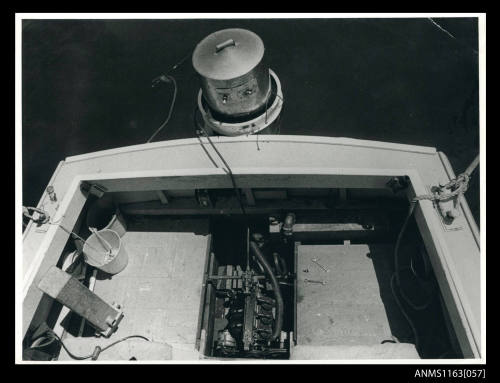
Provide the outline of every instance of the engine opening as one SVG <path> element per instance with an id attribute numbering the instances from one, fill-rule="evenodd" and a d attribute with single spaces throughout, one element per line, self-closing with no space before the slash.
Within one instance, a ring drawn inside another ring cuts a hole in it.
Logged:
<path id="1" fill-rule="evenodd" d="M 246 218 L 239 216 L 211 218 L 212 245 L 207 266 L 206 291 L 202 317 L 204 338 L 200 351 L 207 357 L 232 358 L 290 359 L 292 348 L 298 358 L 308 347 L 330 349 L 334 354 L 359 349 L 385 357 L 384 353 L 390 353 L 427 358 L 446 358 L 459 357 L 453 333 L 449 333 L 449 325 L 439 289 L 420 235 L 414 221 L 409 225 L 401 250 L 399 285 L 394 285 L 394 243 L 404 215 L 401 211 L 386 215 L 392 229 L 386 232 L 380 229 L 380 224 L 371 225 L 361 219 L 359 228 L 340 219 L 334 224 L 330 215 L 299 213 L 256 215 Z M 256 245 L 268 266 L 276 278 L 283 303 L 282 324 L 278 336 L 272 336 L 280 318 L 272 277 L 251 247 Z M 376 231 L 380 235 L 371 235 L 370 231 Z"/>

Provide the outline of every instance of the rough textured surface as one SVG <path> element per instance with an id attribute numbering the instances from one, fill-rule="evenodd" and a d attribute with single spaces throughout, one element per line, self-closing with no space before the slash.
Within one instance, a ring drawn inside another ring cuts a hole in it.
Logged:
<path id="1" fill-rule="evenodd" d="M 105 344 L 130 335 L 143 335 L 154 342 L 167 344 L 180 351 L 176 353 L 183 359 L 188 352 L 190 360 L 196 353 L 194 347 L 196 338 L 204 268 L 209 236 L 187 232 L 190 225 L 201 233 L 203 225 L 207 231 L 208 224 L 206 220 L 186 220 L 175 232 L 138 231 L 143 228 L 153 229 L 154 225 L 149 222 L 129 227 L 130 231 L 126 233 L 122 239 L 129 255 L 129 264 L 122 272 L 111 277 L 98 272 L 94 292 L 107 302 L 112 303 L 113 301 L 122 305 L 124 316 L 116 332 L 108 339 L 104 340 Z M 165 228 L 172 226 L 176 223 L 157 222 Z M 93 339 L 95 345 L 101 341 Z"/>
<path id="2" fill-rule="evenodd" d="M 319 347 L 305 346 L 298 346 L 293 349 L 290 356 L 290 360 L 344 360 L 377 359 L 419 359 L 419 356 L 413 344 L 403 343 L 395 344 L 388 343 L 379 345 L 363 346 L 359 345 L 351 346 L 323 346 Z"/>
<path id="3" fill-rule="evenodd" d="M 392 246 L 384 245 L 302 245 L 298 247 L 297 332 L 297 344 L 314 346 L 359 345 L 377 345 L 395 335 L 400 339 L 410 331 L 390 292 L 391 254 Z M 326 281 L 326 285 L 307 282 L 304 279 Z M 313 262 L 313 257 L 330 272 L 326 272 Z"/>

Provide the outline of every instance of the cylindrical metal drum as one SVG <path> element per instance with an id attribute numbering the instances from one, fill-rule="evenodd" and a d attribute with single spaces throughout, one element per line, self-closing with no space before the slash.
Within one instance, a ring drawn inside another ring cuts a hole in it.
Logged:
<path id="1" fill-rule="evenodd" d="M 240 117 L 264 111 L 271 92 L 269 69 L 263 62 L 264 50 L 264 45 L 259 36 L 248 30 L 234 28 L 215 32 L 203 39 L 196 47 L 193 54 L 193 65 L 201 78 L 203 96 L 213 112 L 230 117 Z"/>

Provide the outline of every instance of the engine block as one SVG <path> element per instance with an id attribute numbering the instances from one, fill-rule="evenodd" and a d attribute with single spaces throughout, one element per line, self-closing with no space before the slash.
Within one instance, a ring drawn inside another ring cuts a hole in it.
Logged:
<path id="1" fill-rule="evenodd" d="M 225 312 L 224 319 L 228 321 L 224 329 L 218 331 L 215 348 L 216 354 L 228 357 L 259 357 L 266 354 L 281 353 L 286 350 L 280 349 L 280 339 L 276 340 L 271 339 L 275 322 L 275 301 L 272 297 L 272 289 L 268 284 L 264 275 L 257 274 L 252 272 L 242 272 L 238 278 L 241 282 L 234 284 L 238 287 L 218 289 L 218 294 L 224 297 Z"/>

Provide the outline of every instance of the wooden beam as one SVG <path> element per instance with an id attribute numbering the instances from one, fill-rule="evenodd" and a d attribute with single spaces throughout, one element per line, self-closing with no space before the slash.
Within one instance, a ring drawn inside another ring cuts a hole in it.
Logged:
<path id="1" fill-rule="evenodd" d="M 376 224 L 367 226 L 359 223 L 298 223 L 293 225 L 293 236 L 294 240 L 299 241 L 344 240 L 368 240 L 393 239 L 395 236 L 394 228 L 381 224 Z M 281 225 L 269 225 L 269 232 L 273 237 L 281 233 Z"/>
<path id="2" fill-rule="evenodd" d="M 87 320 L 94 327 L 105 335 L 110 335 L 117 326 L 123 316 L 122 312 L 107 303 L 72 276 L 55 266 L 52 266 L 38 284 L 38 288 L 45 293 Z"/>
<path id="3" fill-rule="evenodd" d="M 293 174 L 294 169 L 289 169 L 289 173 L 273 172 L 258 174 L 237 173 L 233 170 L 235 181 L 239 188 L 253 188 L 255 194 L 255 188 L 308 188 L 313 186 L 317 188 L 381 188 L 385 188 L 388 181 L 395 176 L 404 176 L 405 174 L 396 171 L 389 175 L 377 174 L 369 170 L 363 171 L 358 174 L 332 174 L 320 172 L 313 174 Z M 104 174 L 94 175 L 88 182 L 101 185 L 109 192 L 142 191 L 171 190 L 232 188 L 231 180 L 226 173 L 219 173 L 215 171 L 211 171 L 206 174 L 194 175 L 190 174 L 178 175 L 174 172 L 167 173 L 163 172 L 153 176 L 144 176 L 144 172 L 133 174 L 128 178 L 120 177 L 112 178 Z"/>
<path id="4" fill-rule="evenodd" d="M 339 191 L 339 200 L 344 203 L 347 201 L 347 189 L 345 188 L 340 188 Z"/>
<path id="5" fill-rule="evenodd" d="M 315 211 L 339 210 L 344 211 L 355 210 L 353 211 L 366 210 L 372 211 L 372 215 L 376 213 L 380 210 L 386 212 L 391 211 L 395 212 L 406 211 L 407 205 L 403 203 L 398 203 L 380 202 L 376 204 L 372 203 L 351 201 L 347 204 L 332 205 L 328 197 L 320 198 L 300 198 L 298 197 L 285 200 L 256 200 L 254 206 L 246 206 L 245 211 L 249 214 L 270 214 L 278 212 L 282 210 L 292 210 Z M 215 206 L 210 208 L 200 208 L 198 204 L 194 198 L 185 197 L 181 198 L 176 198 L 167 205 L 162 204 L 158 201 L 149 201 L 120 204 L 120 211 L 128 215 L 203 215 L 212 214 L 216 215 L 225 214 L 241 214 L 241 209 L 235 196 L 229 197 L 218 197 Z"/>
<path id="6" fill-rule="evenodd" d="M 258 189 L 254 190 L 255 199 L 259 199 L 270 200 L 270 199 L 275 200 L 283 200 L 287 199 L 287 190 L 283 189 L 263 189 L 265 190 L 259 189 L 261 190 Z"/>
<path id="7" fill-rule="evenodd" d="M 128 215 L 202 215 L 213 214 L 217 215 L 224 214 L 241 214 L 241 209 L 235 197 L 219 197 L 214 207 L 201 209 L 194 198 L 177 198 L 167 205 L 163 205 L 158 201 L 153 201 L 120 205 L 120 211 Z M 257 201 L 256 206 L 246 206 L 245 211 L 249 214 L 265 214 L 280 211 L 280 209 L 305 210 L 323 210 L 328 209 L 326 202 L 318 200 L 309 200 L 307 204 L 303 200 L 297 199 L 292 200 Z"/>
<path id="8" fill-rule="evenodd" d="M 167 198 L 166 193 L 162 190 L 157 190 L 156 192 L 162 204 L 168 204 L 169 202 Z"/>

